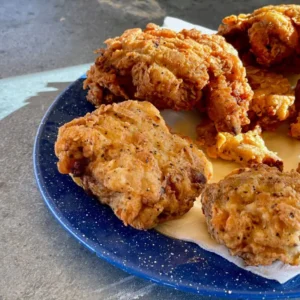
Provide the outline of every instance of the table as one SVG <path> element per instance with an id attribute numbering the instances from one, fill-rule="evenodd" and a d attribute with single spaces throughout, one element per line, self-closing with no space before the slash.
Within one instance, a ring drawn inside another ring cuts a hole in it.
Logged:
<path id="1" fill-rule="evenodd" d="M 196 1 L 189 0 L 145 1 L 83 0 L 75 1 L 67 0 L 40 1 L 2 0 L 0 6 L 0 144 L 0 214 L 1 218 L 0 235 L 0 299 L 174 299 L 208 299 L 201 296 L 187 294 L 134 277 L 108 264 L 89 252 L 68 234 L 56 221 L 46 207 L 39 193 L 33 176 L 32 153 L 34 138 L 41 119 L 47 109 L 57 95 L 74 80 L 84 73 L 94 59 L 93 50 L 102 46 L 102 42 L 105 38 L 120 34 L 124 29 L 132 27 L 143 27 L 150 21 L 161 24 L 166 15 L 180 18 L 193 23 L 216 29 L 222 18 L 232 13 L 249 12 L 262 5 L 283 3 L 288 1 L 212 1 L 208 0 Z"/>

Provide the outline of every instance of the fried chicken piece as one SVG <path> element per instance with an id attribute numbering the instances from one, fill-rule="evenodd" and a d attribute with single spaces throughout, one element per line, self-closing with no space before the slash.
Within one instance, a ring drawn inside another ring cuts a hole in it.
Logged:
<path id="1" fill-rule="evenodd" d="M 189 141 L 169 132 L 167 127 L 158 110 L 149 102 L 126 101 L 119 104 L 107 105 L 102 105 L 95 111 L 64 125 L 60 128 L 55 147 L 55 153 L 59 160 L 57 169 L 63 174 L 69 174 L 73 177 L 75 182 L 82 186 L 85 190 L 96 196 L 101 203 L 109 205 L 119 219 L 137 229 L 149 229 L 162 222 L 179 217 L 184 214 L 191 208 L 196 197 L 200 195 L 206 183 L 212 176 L 212 166 L 200 149 Z"/>
<path id="2" fill-rule="evenodd" d="M 232 255 L 241 256 L 247 265 L 268 265 L 277 260 L 293 265 L 300 265 L 300 174 L 295 171 L 281 173 L 278 169 L 261 165 L 251 169 L 241 169 L 229 175 L 218 183 L 208 185 L 202 195 L 202 206 L 210 235 L 219 243 L 225 245 Z"/>
<path id="3" fill-rule="evenodd" d="M 299 40 L 300 28 L 300 5 L 280 5 L 274 6 L 270 5 L 256 10 L 250 14 L 241 14 L 237 16 L 233 15 L 224 18 L 217 33 L 223 36 L 242 54 L 250 51 L 255 57 L 257 62 L 264 66 L 269 66 L 281 63 L 286 59 L 292 56 L 300 53 L 300 44 Z"/>
<path id="4" fill-rule="evenodd" d="M 235 49 L 220 36 L 203 34 L 196 30 L 183 30 L 178 33 L 168 29 L 164 29 L 149 23 L 144 31 L 136 28 L 125 31 L 120 37 L 113 38 L 106 40 L 107 48 L 98 50 L 100 55 L 87 73 L 87 78 L 84 83 L 84 88 L 89 89 L 87 99 L 96 106 L 105 103 L 130 99 L 146 100 L 152 102 L 158 109 L 190 110 L 196 107 L 204 107 L 210 117 L 215 123 L 218 130 L 236 133 L 241 132 L 241 126 L 249 123 L 247 113 L 253 93 L 247 82 L 245 69 L 242 64 Z M 205 96 L 202 95 L 205 89 Z"/>
<path id="5" fill-rule="evenodd" d="M 260 68 L 252 66 L 246 66 L 247 77 L 250 85 L 254 92 L 254 93 L 250 109 L 254 114 L 255 123 L 260 125 L 263 129 L 270 130 L 276 129 L 280 123 L 293 115 L 295 110 L 293 106 L 295 101 L 295 94 L 293 89 L 287 78 L 279 74 Z M 251 112 L 247 115 L 251 116 Z"/>
<path id="6" fill-rule="evenodd" d="M 283 161 L 278 157 L 276 153 L 271 151 L 267 148 L 261 135 L 261 129 L 258 125 L 253 129 L 245 133 L 241 133 L 235 136 L 226 132 L 216 132 L 212 123 L 210 122 L 204 122 L 197 127 L 197 132 L 199 141 L 208 156 L 212 158 L 221 158 L 225 160 L 236 162 L 244 166 L 250 166 L 258 164 L 264 164 L 277 167 L 279 170 L 283 170 Z"/>

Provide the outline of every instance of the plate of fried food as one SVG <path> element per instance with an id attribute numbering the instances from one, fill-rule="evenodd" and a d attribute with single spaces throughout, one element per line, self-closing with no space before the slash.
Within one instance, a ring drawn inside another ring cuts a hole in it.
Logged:
<path id="1" fill-rule="evenodd" d="M 194 29 L 184 29 L 178 32 L 149 23 L 145 29 L 129 29 L 119 36 L 105 41 L 107 47 L 97 50 L 97 57 L 87 74 L 73 83 L 54 101 L 42 121 L 37 134 L 34 150 L 34 169 L 39 188 L 46 203 L 59 222 L 76 238 L 98 256 L 129 273 L 181 290 L 204 295 L 238 298 L 291 298 L 300 297 L 300 182 L 300 86 L 297 82 L 300 64 L 300 6 L 294 5 L 266 6 L 251 13 L 225 17 L 216 34 L 206 34 Z"/>

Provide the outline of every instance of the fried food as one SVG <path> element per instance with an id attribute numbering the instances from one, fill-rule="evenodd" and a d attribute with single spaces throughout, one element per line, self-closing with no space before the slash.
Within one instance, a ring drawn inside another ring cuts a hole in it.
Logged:
<path id="1" fill-rule="evenodd" d="M 297 171 L 281 173 L 278 169 L 261 165 L 251 169 L 241 169 L 228 176 L 218 183 L 208 185 L 202 195 L 203 212 L 205 216 L 210 235 L 219 243 L 225 245 L 232 255 L 241 256 L 247 265 L 268 265 L 277 260 L 293 265 L 299 265 L 300 261 L 300 175 Z"/>
<path id="2" fill-rule="evenodd" d="M 138 229 L 149 229 L 162 222 L 179 217 L 184 214 L 191 208 L 196 197 L 200 195 L 207 181 L 212 175 L 212 166 L 201 150 L 191 142 L 176 135 L 170 133 L 158 110 L 149 102 L 127 101 L 118 104 L 102 105 L 96 110 L 83 117 L 75 119 L 60 128 L 55 147 L 55 152 L 58 159 L 58 170 L 63 174 L 70 174 L 78 184 L 91 194 L 97 197 L 100 202 L 111 207 L 118 218 L 128 225 Z"/>
<path id="3" fill-rule="evenodd" d="M 293 115 L 294 111 L 295 93 L 287 78 L 286 78 L 280 74 L 272 72 L 262 68 L 251 66 L 246 66 L 247 77 L 250 85 L 254 92 L 250 110 L 255 114 L 254 117 L 256 124 L 259 124 L 263 129 L 270 130 L 275 129 L 280 123 Z M 250 117 L 251 113 L 249 113 Z"/>
<path id="4" fill-rule="evenodd" d="M 197 129 L 198 138 L 200 143 L 204 148 L 207 155 L 212 158 L 221 158 L 225 160 L 237 162 L 243 166 L 250 166 L 258 164 L 265 164 L 270 166 L 274 166 L 281 170 L 283 169 L 283 161 L 278 157 L 276 153 L 271 151 L 267 148 L 261 135 L 261 129 L 258 125 L 253 129 L 245 133 L 241 133 L 235 136 L 226 132 L 216 132 L 212 123 L 211 122 L 207 122 L 198 126 Z"/>
<path id="5" fill-rule="evenodd" d="M 196 30 L 183 30 L 178 33 L 168 29 L 164 29 L 149 23 L 144 31 L 138 28 L 125 31 L 120 37 L 113 38 L 106 40 L 107 48 L 98 50 L 99 56 L 91 67 L 87 74 L 87 78 L 84 83 L 84 88 L 89 89 L 87 99 L 97 107 L 101 104 L 130 99 L 146 100 L 152 102 L 158 109 L 190 110 L 196 107 L 200 107 L 205 109 L 219 131 L 225 131 L 235 133 L 241 132 L 241 127 L 249 123 L 247 113 L 253 93 L 247 81 L 245 70 L 238 56 L 237 51 L 220 36 L 203 34 Z"/>
<path id="6" fill-rule="evenodd" d="M 250 14 L 241 14 L 237 16 L 233 15 L 224 18 L 219 28 L 218 33 L 226 38 L 227 41 L 233 44 L 236 49 L 242 54 L 250 51 L 255 57 L 257 62 L 264 66 L 270 66 L 276 64 L 283 63 L 287 58 L 300 53 L 300 41 L 299 37 L 300 31 L 300 5 L 279 5 L 275 6 L 269 5 L 256 10 Z"/>

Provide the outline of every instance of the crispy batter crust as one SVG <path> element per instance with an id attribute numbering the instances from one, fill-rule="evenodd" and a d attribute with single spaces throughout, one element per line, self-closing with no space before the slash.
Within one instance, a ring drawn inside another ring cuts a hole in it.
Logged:
<path id="1" fill-rule="evenodd" d="M 278 157 L 276 153 L 271 151 L 267 148 L 261 135 L 261 129 L 258 125 L 253 129 L 245 133 L 241 133 L 235 136 L 229 133 L 223 132 L 217 132 L 211 122 L 204 122 L 197 127 L 198 140 L 205 150 L 207 155 L 212 158 L 222 158 L 222 159 L 236 162 L 244 166 L 252 166 L 258 164 L 264 164 L 277 167 L 279 170 L 283 170 L 283 163 L 282 159 Z"/>
<path id="2" fill-rule="evenodd" d="M 221 35 L 225 37 L 228 42 L 232 43 L 241 54 L 249 51 L 254 54 L 258 63 L 265 66 L 281 63 L 287 58 L 300 53 L 299 33 L 300 33 L 300 5 L 282 5 L 274 6 L 270 5 L 256 10 L 250 14 L 241 14 L 237 16 L 233 15 L 224 18 L 218 32 Z"/>
<path id="3" fill-rule="evenodd" d="M 217 242 L 228 247 L 232 255 L 236 255 L 242 257 L 247 265 L 268 265 L 277 260 L 293 265 L 299 265 L 300 259 L 300 174 L 295 171 L 283 173 L 274 168 L 262 165 L 252 169 L 242 169 L 235 172 L 216 184 L 209 184 L 202 195 L 203 210 L 210 234 Z"/>
<path id="4" fill-rule="evenodd" d="M 251 66 L 246 66 L 247 77 L 250 85 L 254 92 L 254 94 L 250 108 L 250 110 L 255 114 L 254 121 L 264 129 L 269 130 L 276 129 L 281 122 L 293 116 L 295 110 L 294 106 L 295 98 L 295 93 L 287 78 L 278 73 L 272 72 L 262 68 Z"/>
<path id="5" fill-rule="evenodd" d="M 137 29 L 126 30 L 120 37 L 113 38 L 106 40 L 107 48 L 98 50 L 100 54 L 95 63 L 87 73 L 87 78 L 84 83 L 84 88 L 89 89 L 87 99 L 97 106 L 103 103 L 109 103 L 126 99 L 135 99 L 151 101 L 158 109 L 170 108 L 176 110 L 188 110 L 198 107 L 204 108 L 208 113 L 209 117 L 214 121 L 218 130 L 236 133 L 241 132 L 241 126 L 249 123 L 247 113 L 253 93 L 247 82 L 245 70 L 235 49 L 220 36 L 202 34 L 196 30 L 184 30 L 178 33 L 168 29 L 163 29 L 153 24 L 148 24 L 145 30 Z"/>
<path id="6" fill-rule="evenodd" d="M 149 102 L 126 101 L 119 104 L 103 105 L 93 112 L 67 123 L 60 128 L 55 147 L 55 152 L 58 158 L 58 170 L 64 174 L 70 174 L 79 185 L 98 198 L 101 203 L 108 204 L 122 221 L 138 229 L 149 229 L 161 222 L 179 217 L 184 214 L 191 208 L 196 197 L 200 195 L 206 182 L 212 175 L 212 166 L 203 153 L 192 142 L 170 133 L 158 110 Z"/>

